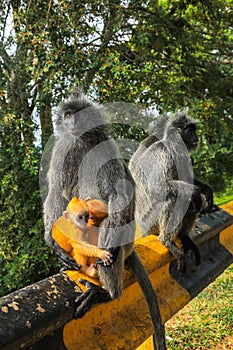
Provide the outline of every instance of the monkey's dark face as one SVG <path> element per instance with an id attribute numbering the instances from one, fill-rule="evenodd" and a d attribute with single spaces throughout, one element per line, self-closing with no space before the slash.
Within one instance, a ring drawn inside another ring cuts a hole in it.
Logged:
<path id="1" fill-rule="evenodd" d="M 190 125 L 189 125 L 182 130 L 181 136 L 185 144 L 190 151 L 190 149 L 194 149 L 196 148 L 198 144 L 198 140 L 197 131 L 196 125 L 192 124 Z"/>

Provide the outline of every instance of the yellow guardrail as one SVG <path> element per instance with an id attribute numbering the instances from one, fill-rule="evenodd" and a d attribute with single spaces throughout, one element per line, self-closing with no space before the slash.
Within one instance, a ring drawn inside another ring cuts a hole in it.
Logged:
<path id="1" fill-rule="evenodd" d="M 123 274 L 124 289 L 121 298 L 108 303 L 98 305 L 88 312 L 83 318 L 76 320 L 72 319 L 75 298 L 77 291 L 83 290 L 83 286 L 78 283 L 78 278 L 85 277 L 77 271 L 71 271 L 56 275 L 8 295 L 0 299 L 0 350 L 26 349 L 35 350 L 41 349 L 72 350 L 82 349 L 89 350 L 105 349 L 144 350 L 153 350 L 151 338 L 153 330 L 151 319 L 143 293 L 130 270 L 125 270 Z M 135 248 L 140 256 L 146 268 L 153 286 L 158 298 L 163 324 L 169 319 L 218 276 L 233 262 L 233 209 L 233 202 L 230 202 L 220 210 L 201 217 L 196 228 L 192 233 L 192 237 L 200 249 L 201 257 L 201 265 L 195 266 L 192 255 L 187 254 L 187 272 L 182 275 L 177 271 L 175 261 L 168 251 L 158 240 L 156 236 L 152 235 L 138 239 L 135 244 Z"/>

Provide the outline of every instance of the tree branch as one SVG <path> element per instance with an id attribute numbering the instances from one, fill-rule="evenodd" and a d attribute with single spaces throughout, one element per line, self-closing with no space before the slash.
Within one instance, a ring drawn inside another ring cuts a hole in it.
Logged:
<path id="1" fill-rule="evenodd" d="M 6 69 L 9 74 L 11 73 L 12 67 L 12 61 L 10 57 L 7 53 L 4 48 L 4 44 L 0 42 L 0 56 L 2 59 L 2 61 L 4 69 Z"/>

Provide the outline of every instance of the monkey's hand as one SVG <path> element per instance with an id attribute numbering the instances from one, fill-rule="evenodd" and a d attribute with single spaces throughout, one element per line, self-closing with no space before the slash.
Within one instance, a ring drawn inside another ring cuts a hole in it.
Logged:
<path id="1" fill-rule="evenodd" d="M 112 254 L 109 252 L 105 250 L 104 250 L 100 253 L 99 257 L 103 262 L 104 266 L 108 266 L 109 265 L 113 262 L 112 258 Z"/>
<path id="2" fill-rule="evenodd" d="M 213 192 L 210 186 L 206 185 L 205 186 L 201 191 L 203 195 L 204 194 L 206 201 L 206 206 L 202 212 L 205 211 L 203 212 L 208 212 L 212 210 L 214 204 L 213 203 Z"/>
<path id="3" fill-rule="evenodd" d="M 117 258 L 119 251 L 120 247 L 116 247 L 114 248 L 108 248 L 108 251 L 111 255 L 111 263 L 115 261 Z M 106 266 L 103 261 L 104 260 L 98 259 L 96 262 L 96 264 L 104 265 Z M 110 265 L 109 263 L 108 265 Z"/>
<path id="4" fill-rule="evenodd" d="M 189 210 L 190 212 L 199 213 L 201 209 L 202 205 L 201 191 L 200 191 L 199 187 L 195 186 L 194 187 L 194 191 L 193 191 L 190 205 Z"/>
<path id="5" fill-rule="evenodd" d="M 198 187 L 199 188 L 202 195 L 203 198 L 204 196 L 204 200 L 202 204 L 201 213 L 205 213 L 213 211 L 214 204 L 213 195 L 213 191 L 211 187 L 207 184 L 199 180 L 195 179 L 194 180 L 194 185 Z"/>

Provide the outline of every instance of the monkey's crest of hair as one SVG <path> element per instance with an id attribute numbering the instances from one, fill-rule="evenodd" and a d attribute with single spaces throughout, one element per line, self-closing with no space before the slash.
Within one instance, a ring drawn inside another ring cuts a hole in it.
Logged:
<path id="1" fill-rule="evenodd" d="M 92 107 L 95 103 L 91 101 L 89 101 L 87 97 L 84 94 L 82 90 L 75 90 L 77 91 L 73 91 L 67 100 L 66 100 L 60 104 L 60 110 L 62 111 L 66 110 L 64 111 L 70 110 L 70 112 L 74 114 L 75 113 L 82 110 Z"/>
<path id="2" fill-rule="evenodd" d="M 69 203 L 67 207 L 67 211 L 68 210 L 72 212 L 75 212 L 76 208 L 77 210 L 77 205 L 79 208 L 80 204 L 82 207 L 85 207 L 86 211 L 89 211 L 88 205 L 82 200 L 78 199 L 80 198 L 74 197 L 73 197 L 71 201 Z"/>
<path id="3" fill-rule="evenodd" d="M 196 120 L 188 116 L 188 111 L 186 108 L 185 110 L 179 111 L 173 114 L 164 113 L 159 116 L 150 126 L 149 131 L 158 138 L 158 140 L 162 139 L 165 133 L 165 131 L 168 132 L 172 131 L 172 128 L 174 131 L 174 127 L 179 133 L 189 125 L 195 125 L 196 127 L 197 122 Z"/>
<path id="4" fill-rule="evenodd" d="M 196 125 L 197 123 L 198 122 L 194 119 L 188 116 L 187 112 L 185 109 L 184 111 L 180 111 L 172 115 L 170 122 L 168 126 L 169 127 L 170 125 L 174 127 L 180 131 L 184 130 L 187 126 L 192 125 Z"/>
<path id="5" fill-rule="evenodd" d="M 163 113 L 154 121 L 150 124 L 149 128 L 149 132 L 154 135 L 157 136 L 158 139 L 160 139 L 163 137 L 165 128 L 168 122 L 169 118 L 168 114 L 167 113 Z"/>

